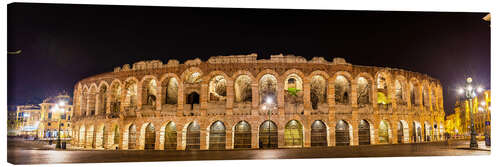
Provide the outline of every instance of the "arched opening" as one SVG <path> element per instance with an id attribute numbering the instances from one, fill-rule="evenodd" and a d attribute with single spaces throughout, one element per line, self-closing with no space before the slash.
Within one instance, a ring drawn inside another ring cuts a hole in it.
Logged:
<path id="1" fill-rule="evenodd" d="M 311 94 L 310 99 L 312 107 L 315 110 L 319 108 L 323 108 L 328 107 L 327 100 L 327 84 L 326 80 L 323 76 L 319 75 L 316 75 L 312 77 L 311 84 Z"/>
<path id="2" fill-rule="evenodd" d="M 297 105 L 299 104 L 303 104 L 303 82 L 301 78 L 301 77 L 296 74 L 291 74 L 286 77 L 284 85 L 285 97 L 285 102 L 295 105 L 295 109 L 297 110 Z"/>
<path id="3" fill-rule="evenodd" d="M 88 98 L 88 94 L 87 89 L 83 89 L 83 92 L 81 92 L 80 105 L 80 116 L 86 115 L 87 113 L 87 108 Z"/>
<path id="4" fill-rule="evenodd" d="M 85 146 L 86 142 L 85 143 L 86 135 L 85 136 L 86 132 L 85 126 L 81 126 L 83 127 L 80 127 L 79 136 L 79 145 L 81 146 Z"/>
<path id="5" fill-rule="evenodd" d="M 224 125 L 225 124 L 220 121 L 217 121 L 213 123 L 210 128 L 209 141 L 209 149 L 212 150 L 223 150 L 225 149 L 226 141 L 226 129 Z"/>
<path id="6" fill-rule="evenodd" d="M 200 97 L 198 93 L 197 92 L 194 92 L 190 93 L 187 97 L 186 101 L 188 102 L 186 103 L 191 105 L 191 110 L 193 110 L 194 106 L 194 104 L 199 104 L 200 102 Z"/>
<path id="7" fill-rule="evenodd" d="M 382 144 L 389 144 L 389 125 L 386 121 L 382 120 L 379 125 L 379 143 Z"/>
<path id="8" fill-rule="evenodd" d="M 105 125 L 104 125 L 102 129 L 102 137 L 101 135 L 102 146 L 103 148 L 107 148 L 108 138 L 108 130 Z"/>
<path id="9" fill-rule="evenodd" d="M 429 140 L 430 142 L 431 136 L 431 132 L 432 130 L 430 126 L 426 121 L 424 124 L 424 134 L 425 138 L 424 136 L 424 141 L 428 142 Z"/>
<path id="10" fill-rule="evenodd" d="M 155 148 L 155 138 L 156 140 L 155 130 L 153 124 L 149 123 L 146 128 L 145 131 L 145 136 L 144 149 L 147 150 L 154 150 Z"/>
<path id="11" fill-rule="evenodd" d="M 144 80 L 142 84 L 142 101 L 143 107 L 153 107 L 156 105 L 157 101 L 158 94 L 157 90 L 158 84 L 157 85 L 157 80 L 150 78 L 148 78 Z"/>
<path id="12" fill-rule="evenodd" d="M 90 126 L 87 130 L 87 148 L 95 148 L 95 139 L 94 126 Z"/>
<path id="13" fill-rule="evenodd" d="M 187 129 L 186 140 L 186 150 L 199 150 L 200 148 L 200 127 L 198 123 L 194 122 L 190 123 Z"/>
<path id="14" fill-rule="evenodd" d="M 241 121 L 235 126 L 234 133 L 234 147 L 235 149 L 246 148 L 251 148 L 251 128 L 249 124 L 245 121 Z"/>
<path id="15" fill-rule="evenodd" d="M 357 82 L 358 86 L 357 91 L 358 93 L 357 102 L 360 107 L 364 107 L 369 104 L 371 103 L 370 95 L 371 93 L 371 84 L 367 79 L 363 77 L 359 77 Z"/>
<path id="16" fill-rule="evenodd" d="M 386 108 L 389 106 L 387 106 L 390 102 L 388 95 L 387 82 L 386 78 L 380 74 L 378 74 L 377 79 L 377 103 L 378 105 L 384 107 L 382 108 Z"/>
<path id="17" fill-rule="evenodd" d="M 433 141 L 437 141 L 439 139 L 438 136 L 439 135 L 438 130 L 438 125 L 435 123 L 433 126 L 433 132 L 432 130 L 433 134 L 432 132 L 433 136 Z"/>
<path id="18" fill-rule="evenodd" d="M 349 94 L 351 90 L 350 87 L 350 83 L 344 76 L 340 75 L 338 75 L 335 80 L 335 100 L 336 104 L 348 104 L 350 103 L 349 98 Z"/>
<path id="19" fill-rule="evenodd" d="M 165 126 L 164 149 L 167 150 L 176 150 L 177 146 L 177 136 L 176 125 L 174 122 L 170 122 Z"/>
<path id="20" fill-rule="evenodd" d="M 96 100 L 97 88 L 95 86 L 91 86 L 90 93 L 88 95 L 88 107 L 87 105 L 88 109 L 87 112 L 89 112 L 88 115 L 95 115 L 96 109 Z"/>
<path id="21" fill-rule="evenodd" d="M 350 145 L 349 125 L 346 121 L 342 120 L 339 120 L 336 125 L 335 132 L 335 139 L 336 146 L 346 146 Z"/>
<path id="22" fill-rule="evenodd" d="M 270 98 L 273 103 L 276 103 L 277 101 L 277 81 L 275 77 L 273 75 L 269 74 L 266 74 L 260 79 L 259 84 L 259 89 L 260 103 L 263 104 L 264 104 L 267 98 Z"/>
<path id="23" fill-rule="evenodd" d="M 163 93 L 164 104 L 177 104 L 178 98 L 178 82 L 176 78 L 172 77 L 162 82 L 162 91 L 164 94 Z"/>
<path id="24" fill-rule="evenodd" d="M 120 107 L 121 103 L 120 99 L 121 95 L 121 86 L 117 83 L 113 83 L 111 86 L 110 106 L 110 111 L 115 118 L 119 116 L 117 115 L 120 111 Z"/>
<path id="25" fill-rule="evenodd" d="M 120 135 L 119 130 L 117 125 L 115 125 L 114 130 L 113 143 L 114 145 L 118 145 L 120 140 Z"/>
<path id="26" fill-rule="evenodd" d="M 424 106 L 429 106 L 429 102 L 428 91 L 427 93 L 428 89 L 427 85 L 424 85 L 423 89 L 422 87 L 422 92 L 423 102 Z"/>
<path id="27" fill-rule="evenodd" d="M 285 146 L 302 147 L 303 145 L 303 131 L 302 124 L 299 122 L 295 120 L 292 120 L 288 122 L 285 127 L 284 138 L 285 142 Z"/>
<path id="28" fill-rule="evenodd" d="M 397 137 L 398 143 L 404 143 L 404 127 L 401 121 L 398 122 L 397 133 Z"/>
<path id="29" fill-rule="evenodd" d="M 128 149 L 136 149 L 136 127 L 133 123 L 132 126 L 131 124 L 129 128 L 128 132 L 129 130 L 128 139 Z"/>
<path id="30" fill-rule="evenodd" d="M 410 83 L 410 94 L 411 104 L 414 105 L 415 105 L 417 101 L 416 96 L 416 91 L 415 87 L 413 83 Z"/>
<path id="31" fill-rule="evenodd" d="M 210 80 L 209 87 L 209 102 L 220 101 L 224 101 L 226 98 L 226 79 L 221 75 L 217 75 Z"/>
<path id="32" fill-rule="evenodd" d="M 370 124 L 365 120 L 361 120 L 359 125 L 358 126 L 358 131 L 359 145 L 370 145 L 371 143 L 370 128 Z"/>
<path id="33" fill-rule="evenodd" d="M 106 112 L 106 106 L 108 99 L 106 95 L 107 90 L 107 86 L 106 85 L 102 85 L 100 88 L 98 95 L 98 102 L 97 106 L 98 110 L 97 109 L 97 114 L 105 114 Z"/>
<path id="34" fill-rule="evenodd" d="M 239 75 L 235 81 L 234 90 L 235 98 L 235 102 L 251 102 L 252 100 L 252 95 L 251 78 L 247 75 Z"/>
<path id="35" fill-rule="evenodd" d="M 267 120 L 261 124 L 259 130 L 259 148 L 277 148 L 278 146 L 278 134 L 277 127 L 275 123 L 269 120 Z"/>
<path id="36" fill-rule="evenodd" d="M 403 104 L 403 105 L 405 104 L 404 95 L 403 86 L 400 80 L 396 80 L 395 85 L 395 96 L 397 104 Z"/>
<path id="37" fill-rule="evenodd" d="M 413 126 L 412 133 L 413 139 L 412 137 L 413 142 L 421 142 L 421 136 L 422 132 L 421 130 L 420 123 L 417 122 L 413 122 Z"/>
<path id="38" fill-rule="evenodd" d="M 325 124 L 320 120 L 317 120 L 313 122 L 311 126 L 311 147 L 326 147 L 327 145 L 327 129 Z"/>
<path id="39" fill-rule="evenodd" d="M 131 81 L 126 82 L 126 87 L 125 85 L 126 91 L 125 99 L 124 104 L 123 102 L 126 111 L 131 113 L 134 114 L 137 106 L 137 83 L 133 80 L 129 80 Z"/>

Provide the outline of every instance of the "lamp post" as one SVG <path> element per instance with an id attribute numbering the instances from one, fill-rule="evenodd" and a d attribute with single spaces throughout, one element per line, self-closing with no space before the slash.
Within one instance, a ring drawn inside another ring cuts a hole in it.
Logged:
<path id="1" fill-rule="evenodd" d="M 476 140 L 476 133 L 474 125 L 473 112 L 473 99 L 476 95 L 476 91 L 473 87 L 472 82 L 472 78 L 470 77 L 468 77 L 466 81 L 466 86 L 465 90 L 460 89 L 461 94 L 462 93 L 465 92 L 465 96 L 468 102 L 469 102 L 470 114 L 470 127 L 471 131 L 470 138 L 471 136 L 470 143 L 470 147 L 471 149 L 476 148 L 478 148 L 478 144 Z M 476 87 L 477 91 L 479 94 L 482 90 L 482 88 L 480 87 Z"/>
<path id="2" fill-rule="evenodd" d="M 57 139 L 56 148 L 61 148 L 61 136 L 60 138 L 61 134 L 61 118 L 59 118 L 58 125 L 58 132 Z M 62 113 L 65 114 L 65 103 L 64 101 L 60 101 L 58 105 L 57 103 L 54 109 L 53 108 L 54 112 L 55 112 L 63 110 L 62 111 Z M 63 107 L 60 110 L 59 106 Z"/>
<path id="3" fill-rule="evenodd" d="M 266 101 L 263 107 L 264 110 L 267 110 L 268 114 L 268 148 L 270 148 L 271 138 L 271 119 L 272 111 L 270 106 L 273 102 L 273 101 L 269 96 L 268 98 L 267 96 Z"/>

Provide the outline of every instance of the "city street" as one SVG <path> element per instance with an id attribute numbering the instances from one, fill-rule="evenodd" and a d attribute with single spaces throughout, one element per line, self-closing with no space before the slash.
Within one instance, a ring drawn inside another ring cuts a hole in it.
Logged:
<path id="1" fill-rule="evenodd" d="M 112 162 L 134 162 L 157 161 L 177 161 L 200 160 L 231 160 L 254 159 L 283 159 L 306 158 L 335 158 L 358 157 L 388 157 L 411 156 L 452 156 L 475 155 L 490 155 L 489 147 L 484 147 L 484 141 L 479 141 L 480 150 L 471 150 L 465 149 L 468 145 L 468 141 L 464 140 L 456 140 L 448 144 L 446 142 L 410 144 L 386 145 L 354 146 L 345 146 L 322 148 L 290 149 L 258 150 L 251 150 L 201 151 L 122 151 L 67 151 L 69 150 L 61 151 L 52 150 L 54 146 L 43 145 L 39 143 L 28 142 L 17 139 L 8 141 L 8 162 L 15 164 L 36 164 L 59 163 L 89 163 Z"/>

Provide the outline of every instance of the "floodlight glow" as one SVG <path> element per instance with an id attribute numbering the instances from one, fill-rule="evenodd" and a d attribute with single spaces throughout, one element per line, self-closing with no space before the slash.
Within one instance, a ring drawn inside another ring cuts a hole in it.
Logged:
<path id="1" fill-rule="evenodd" d="M 461 88 L 459 88 L 458 91 L 459 94 L 463 94 L 464 92 L 465 91 Z"/>
<path id="2" fill-rule="evenodd" d="M 268 97 L 266 99 L 266 103 L 268 104 L 272 104 L 273 101 L 272 98 Z"/>
<path id="3" fill-rule="evenodd" d="M 468 86 L 467 89 L 468 91 L 472 91 L 472 87 L 470 86 Z"/>
<path id="4" fill-rule="evenodd" d="M 482 87 L 478 87 L 477 89 L 477 93 L 478 91 L 479 93 L 483 91 L 483 88 Z"/>
<path id="5" fill-rule="evenodd" d="M 262 106 L 262 110 L 266 110 L 268 108 L 265 106 L 266 105 Z"/>
<path id="6" fill-rule="evenodd" d="M 64 101 L 59 101 L 59 106 L 60 106 L 64 107 L 66 102 Z"/>
<path id="7" fill-rule="evenodd" d="M 482 106 L 485 106 L 486 104 L 483 100 L 481 103 Z"/>

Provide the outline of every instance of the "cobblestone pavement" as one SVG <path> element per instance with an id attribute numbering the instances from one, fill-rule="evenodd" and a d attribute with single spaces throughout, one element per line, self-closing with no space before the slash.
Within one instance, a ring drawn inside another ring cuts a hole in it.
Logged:
<path id="1" fill-rule="evenodd" d="M 206 150 L 196 151 L 165 151 L 161 150 L 151 151 L 128 151 L 124 150 L 114 151 L 109 150 L 93 151 L 87 151 L 83 150 L 79 151 L 57 150 L 53 150 L 54 145 L 48 146 L 42 143 L 37 143 L 19 140 L 8 140 L 8 162 L 15 164 L 36 164 L 59 163 L 90 163 L 113 162 L 134 162 L 157 161 L 177 161 L 200 160 L 230 160 L 253 159 L 284 159 L 307 158 L 337 158 L 360 157 L 389 157 L 412 156 L 453 156 L 476 155 L 490 155 L 489 147 L 484 147 L 484 141 L 479 141 L 480 149 L 476 150 L 463 149 L 468 146 L 468 141 L 464 140 L 458 140 L 450 142 L 408 144 L 388 145 L 350 146 L 344 146 L 321 148 L 281 149 L 239 150 L 211 151 Z"/>

